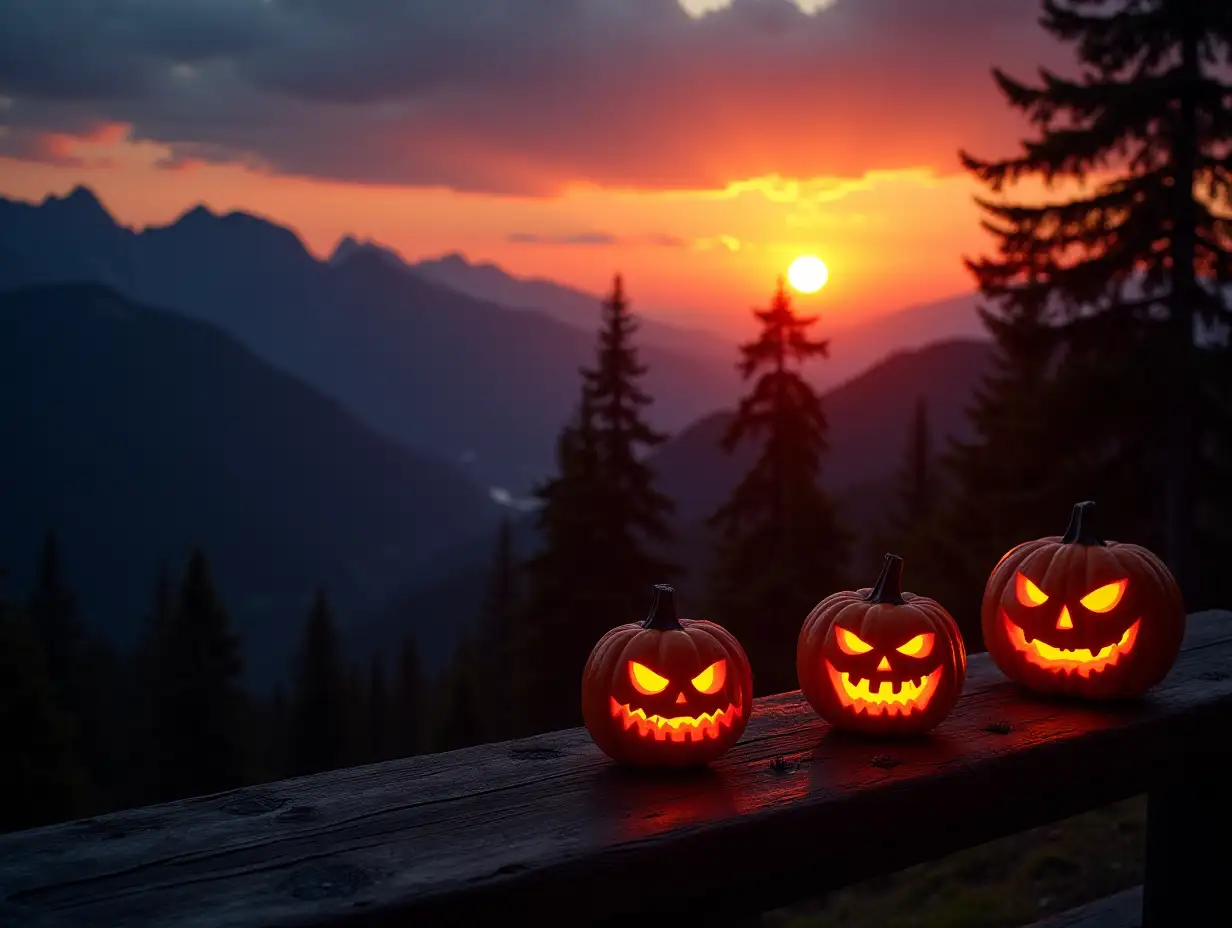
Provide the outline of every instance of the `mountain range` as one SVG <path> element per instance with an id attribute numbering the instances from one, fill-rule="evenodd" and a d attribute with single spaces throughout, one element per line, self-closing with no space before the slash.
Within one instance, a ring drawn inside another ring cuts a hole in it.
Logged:
<path id="1" fill-rule="evenodd" d="M 290 229 L 251 215 L 194 208 L 170 224 L 136 231 L 119 225 L 88 189 L 34 205 L 0 198 L 0 484 L 19 489 L 0 498 L 0 557 L 17 592 L 28 585 L 39 538 L 56 528 L 84 609 L 122 643 L 135 637 L 159 564 L 180 565 L 192 544 L 204 545 L 244 638 L 254 677 L 264 681 L 283 674 L 312 588 L 323 583 L 334 597 L 352 654 L 361 659 L 412 632 L 421 638 L 429 666 L 438 665 L 473 617 L 490 560 L 499 501 L 509 503 L 551 470 L 553 442 L 577 395 L 578 368 L 592 361 L 600 296 L 448 256 L 410 265 L 385 246 L 345 239 L 327 260 L 317 260 Z M 861 524 L 880 519 L 917 395 L 927 398 L 938 439 L 964 433 L 963 409 L 990 355 L 968 296 L 909 309 L 830 333 L 833 356 L 810 371 L 814 383 L 829 386 L 824 400 L 832 427 L 824 481 Z M 748 449 L 726 456 L 716 447 L 738 390 L 734 346 L 720 337 L 649 317 L 639 335 L 656 426 L 678 433 L 651 460 L 663 489 L 677 500 L 680 560 L 699 570 L 710 542 L 700 527 L 750 462 Z M 533 519 L 515 513 L 515 534 L 524 549 L 534 543 Z"/>
<path id="2" fill-rule="evenodd" d="M 102 285 L 74 283 L 0 294 L 0 513 L 0 563 L 10 570 L 10 592 L 28 590 L 39 545 L 46 531 L 56 530 L 69 579 L 87 618 L 122 646 L 137 637 L 161 565 L 178 571 L 193 546 L 204 546 L 221 593 L 245 641 L 252 679 L 268 680 L 284 672 L 315 585 L 325 585 L 343 618 L 372 609 L 418 575 L 434 554 L 494 529 L 497 508 L 468 473 L 431 453 L 410 450 L 363 425 L 319 391 L 271 367 L 215 326 L 136 304 Z"/>
<path id="3" fill-rule="evenodd" d="M 199 205 L 169 224 L 135 231 L 118 224 L 89 189 L 80 186 L 64 197 L 48 196 L 38 205 L 0 198 L 0 289 L 41 284 L 92 281 L 106 284 L 131 299 L 217 325 L 269 363 L 317 387 L 369 425 L 406 443 L 466 464 L 482 483 L 522 495 L 552 469 L 555 436 L 575 408 L 578 368 L 592 363 L 600 297 L 547 282 L 516 278 L 491 265 L 473 265 L 456 256 L 409 265 L 384 246 L 343 241 L 328 260 L 317 260 L 290 229 L 241 211 L 219 215 Z M 654 425 L 673 433 L 714 409 L 732 404 L 739 390 L 735 346 L 710 333 L 698 333 L 648 317 L 643 326 L 642 358 L 649 368 L 645 385 L 656 401 L 649 414 Z M 814 366 L 810 374 L 818 387 L 834 386 L 895 350 L 980 332 L 969 297 L 907 310 L 831 333 L 833 359 Z M 627 281 L 636 305 L 637 281 Z"/>

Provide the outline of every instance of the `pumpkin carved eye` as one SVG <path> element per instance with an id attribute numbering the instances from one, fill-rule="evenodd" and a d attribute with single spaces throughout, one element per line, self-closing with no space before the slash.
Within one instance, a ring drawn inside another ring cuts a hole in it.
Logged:
<path id="1" fill-rule="evenodd" d="M 904 655 L 923 658 L 929 655 L 933 648 L 935 637 L 934 633 L 925 633 L 916 636 L 897 648 L 896 650 Z"/>
<path id="2" fill-rule="evenodd" d="M 1121 600 L 1127 585 L 1127 579 L 1124 579 L 1102 586 L 1089 593 L 1080 600 L 1081 604 L 1090 611 L 1097 613 L 1105 613 L 1115 608 Z"/>
<path id="3" fill-rule="evenodd" d="M 709 666 L 698 675 L 692 679 L 691 684 L 700 692 L 707 695 L 713 695 L 722 689 L 726 681 L 726 660 L 719 660 Z"/>
<path id="4" fill-rule="evenodd" d="M 846 654 L 851 655 L 867 653 L 873 649 L 873 646 L 865 642 L 852 632 L 839 626 L 836 630 L 838 643 L 841 650 Z"/>
<path id="5" fill-rule="evenodd" d="M 1048 601 L 1049 597 L 1035 584 L 1019 571 L 1016 576 L 1016 593 L 1018 601 L 1025 607 L 1034 607 L 1042 605 Z"/>
<path id="6" fill-rule="evenodd" d="M 669 685 L 669 680 L 643 665 L 635 661 L 629 661 L 629 675 L 635 689 L 643 695 L 654 695 L 663 691 Z"/>

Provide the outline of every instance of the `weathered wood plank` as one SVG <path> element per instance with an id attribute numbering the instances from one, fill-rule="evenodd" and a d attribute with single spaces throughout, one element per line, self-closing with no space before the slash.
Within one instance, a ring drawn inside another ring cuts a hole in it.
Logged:
<path id="1" fill-rule="evenodd" d="M 1142 928 L 1143 886 L 1138 886 L 1063 912 L 1046 919 L 1033 923 L 1025 928 Z M 1179 926 L 1185 923 L 1175 922 Z"/>
<path id="2" fill-rule="evenodd" d="M 638 775 L 615 769 L 578 730 L 337 772 L 0 837 L 0 916 L 29 927 L 65 924 L 113 925 L 246 926 L 419 924 L 551 912 L 582 924 L 697 904 L 733 915 L 768 908 L 1139 793 L 1190 763 L 1232 722 L 1232 613 L 1191 615 L 1183 653 L 1169 678 L 1138 704 L 1102 708 L 1032 698 L 1003 680 L 983 655 L 972 658 L 967 690 L 951 717 L 930 738 L 891 744 L 843 737 L 814 716 L 796 692 L 760 700 L 742 742 L 711 771 L 673 776 Z"/>

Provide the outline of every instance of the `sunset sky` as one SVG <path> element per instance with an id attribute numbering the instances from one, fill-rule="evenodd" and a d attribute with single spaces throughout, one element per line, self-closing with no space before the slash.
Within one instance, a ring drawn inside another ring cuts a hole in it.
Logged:
<path id="1" fill-rule="evenodd" d="M 994 64 L 1028 79 L 1040 64 L 1063 68 L 1067 57 L 1037 26 L 1038 0 L 308 0 L 133 0 L 124 4 L 62 0 L 11 0 L 0 7 L 0 194 L 34 201 L 86 182 L 124 224 L 169 222 L 195 203 L 254 212 L 295 228 L 312 251 L 323 256 L 347 233 L 389 244 L 410 260 L 451 251 L 595 291 L 621 269 L 637 306 L 682 321 L 722 325 L 762 300 L 794 256 L 816 252 L 832 269 L 828 287 L 800 302 L 835 319 L 879 312 L 971 289 L 961 258 L 986 247 L 972 196 L 978 187 L 959 170 L 960 146 L 982 156 L 1010 154 L 1027 129 L 998 96 L 988 72 Z"/>

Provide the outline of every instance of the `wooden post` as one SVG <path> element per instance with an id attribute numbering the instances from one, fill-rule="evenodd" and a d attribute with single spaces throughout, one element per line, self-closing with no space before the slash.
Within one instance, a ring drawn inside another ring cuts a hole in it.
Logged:
<path id="1" fill-rule="evenodd" d="M 1227 773 L 1228 755 L 1202 755 L 1186 760 L 1182 774 L 1153 786 L 1148 795 L 1146 866 L 1144 883 L 1142 928 L 1185 928 L 1226 923 L 1231 916 L 1228 904 L 1228 880 L 1232 857 L 1232 782 Z"/>

